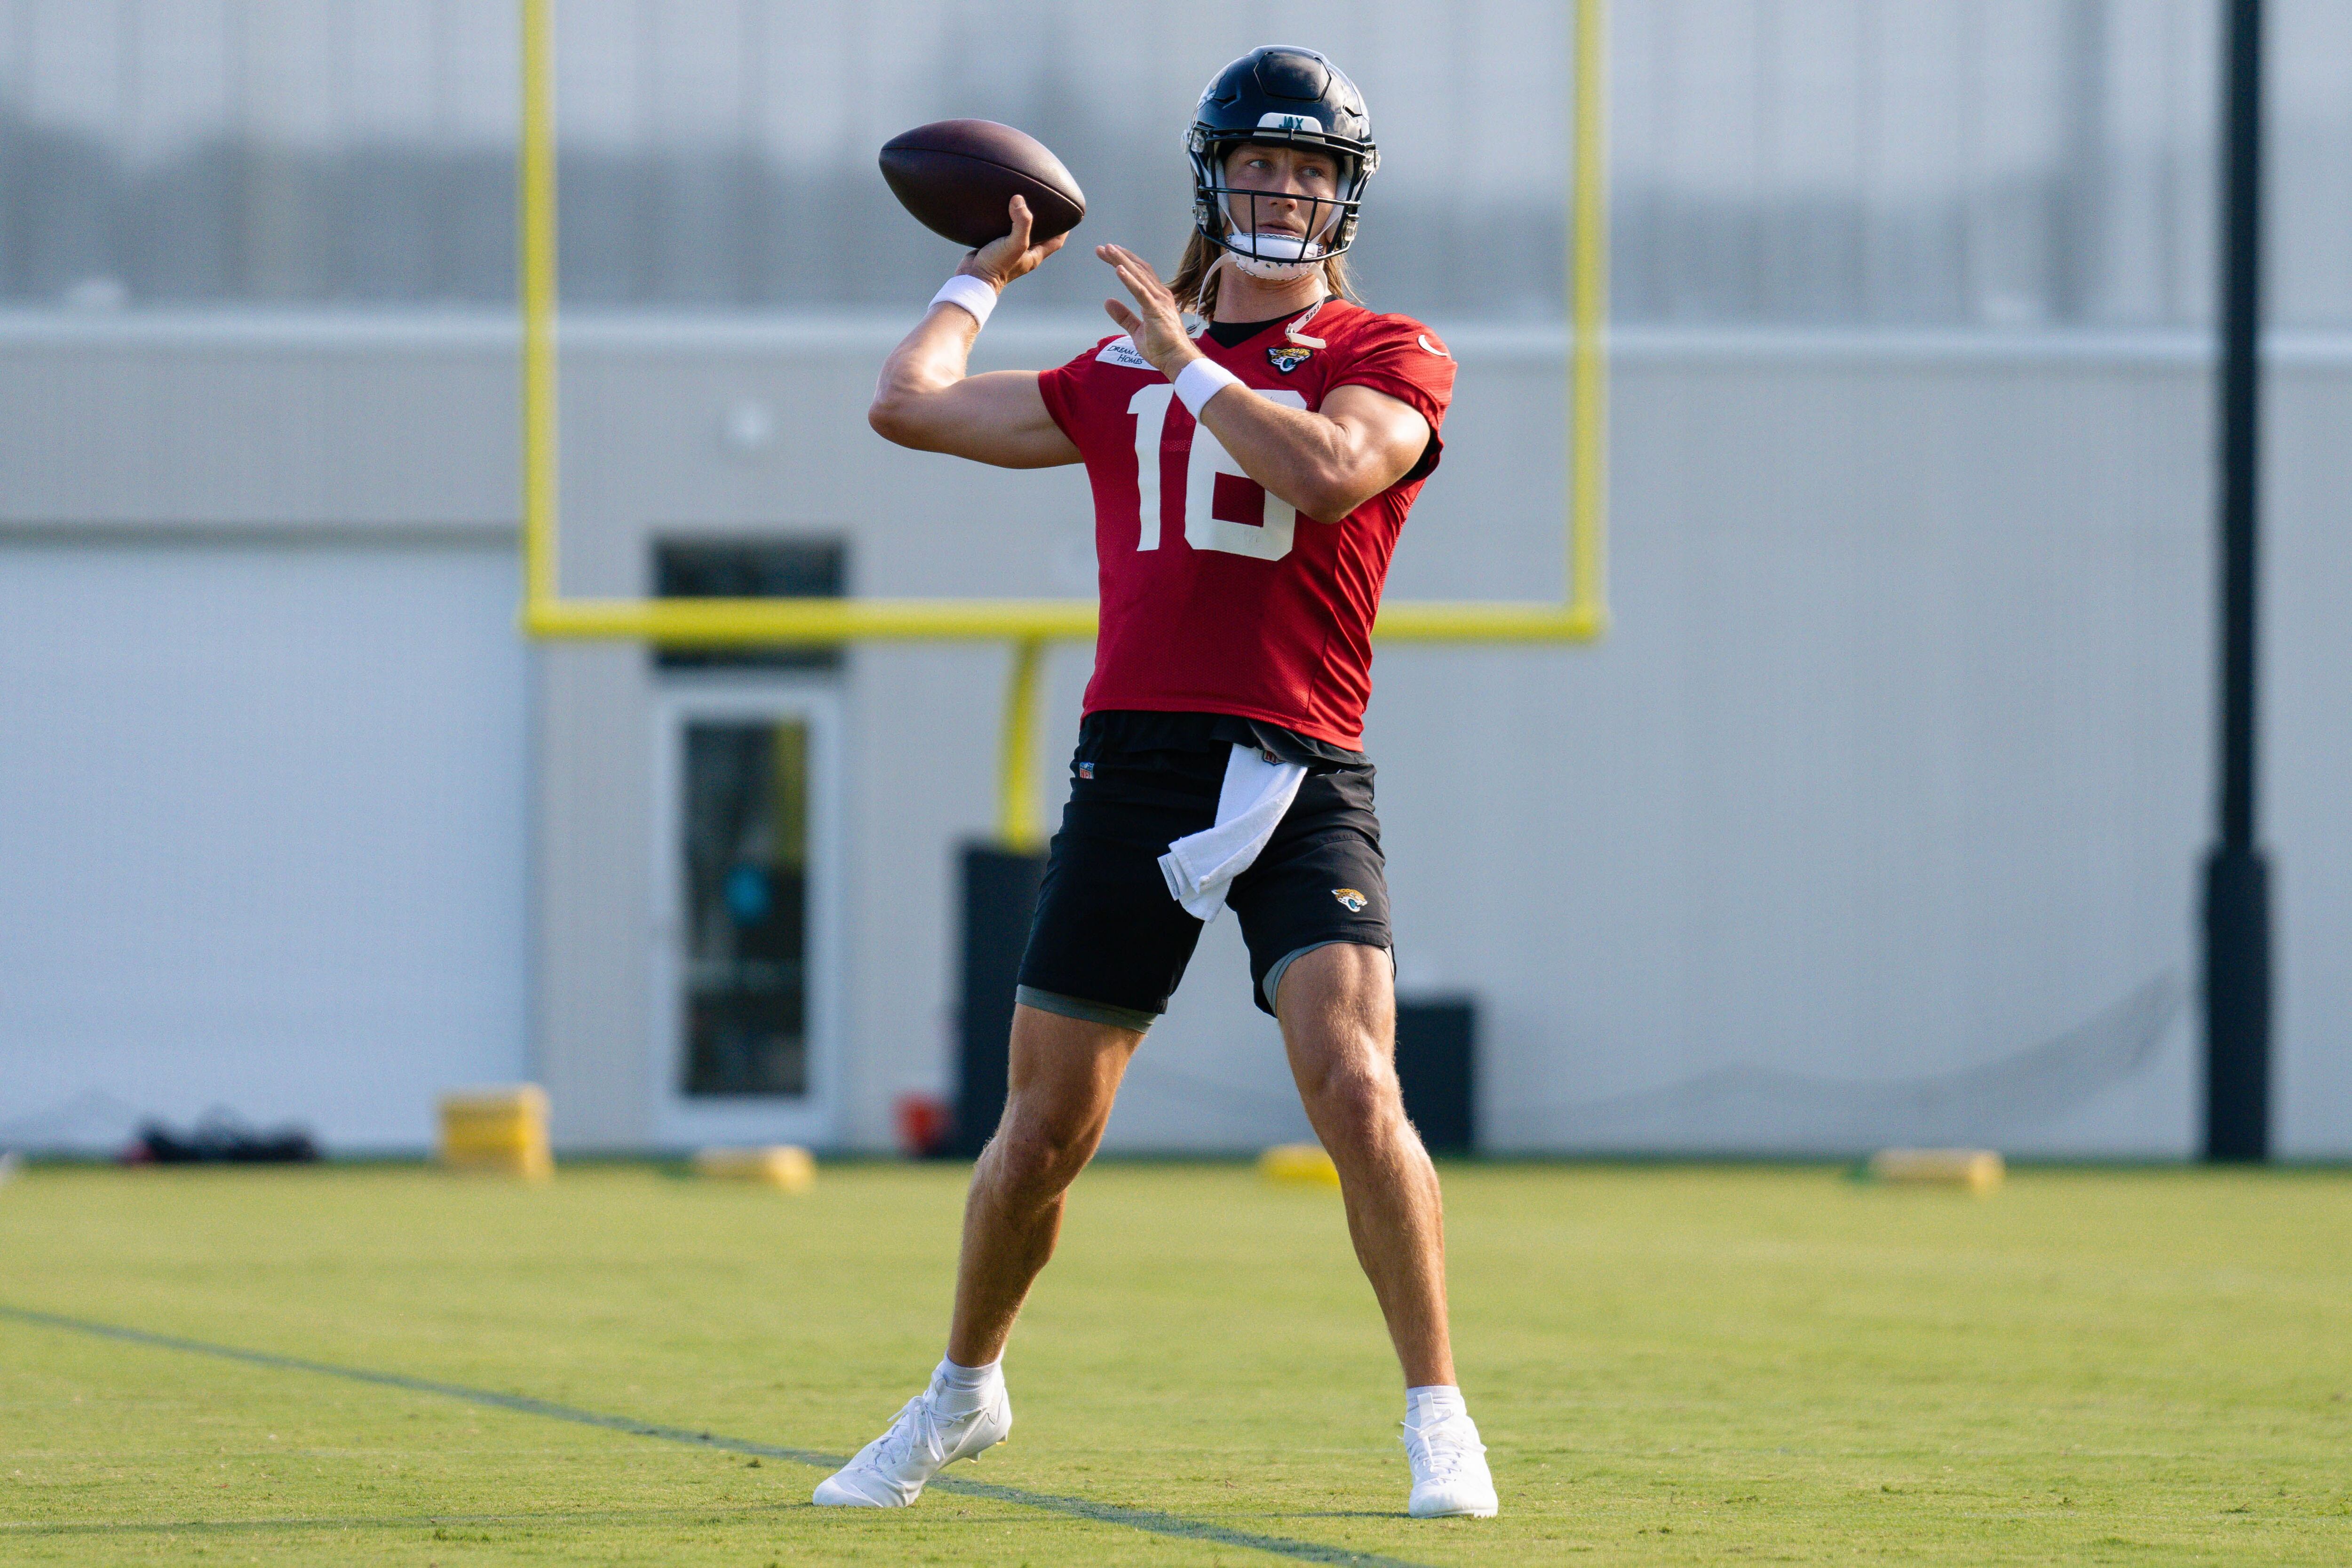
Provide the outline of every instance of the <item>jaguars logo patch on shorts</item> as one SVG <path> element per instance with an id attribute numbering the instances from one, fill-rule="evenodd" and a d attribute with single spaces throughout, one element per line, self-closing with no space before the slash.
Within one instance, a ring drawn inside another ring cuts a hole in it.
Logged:
<path id="1" fill-rule="evenodd" d="M 1361 913 L 1370 903 L 1365 894 L 1353 888 L 1332 889 L 1332 895 L 1338 902 L 1353 913 Z"/>

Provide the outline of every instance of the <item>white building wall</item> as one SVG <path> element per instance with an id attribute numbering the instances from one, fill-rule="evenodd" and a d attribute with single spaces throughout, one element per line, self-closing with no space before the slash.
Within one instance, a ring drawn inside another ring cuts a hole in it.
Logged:
<path id="1" fill-rule="evenodd" d="M 1385 801 L 1400 882 L 1431 981 L 1479 993 L 1491 1007 L 1486 1126 L 1499 1147 L 1844 1151 L 1895 1141 L 1980 1142 L 2018 1151 L 2180 1153 L 2189 1146 L 2190 900 L 2207 772 L 2205 378 L 2179 353 L 1894 341 L 1632 342 L 1619 353 L 1610 641 L 1586 653 L 1434 652 L 1384 658 L 1373 744 L 1396 759 Z"/>
<path id="2" fill-rule="evenodd" d="M 2274 1131 L 2279 1152 L 2299 1158 L 2352 1158 L 2352 387 L 2337 344 L 2287 344 L 2273 384 L 2265 486 L 2261 792 L 2263 837 L 2273 857 L 2278 1058 L 2274 1068 Z"/>
<path id="3" fill-rule="evenodd" d="M 283 531 L 119 535 L 0 532 L 0 1144 L 112 1152 L 150 1115 L 184 1127 L 219 1107 L 257 1123 L 302 1122 L 337 1152 L 418 1149 L 430 1139 L 433 1095 L 457 1084 L 516 1080 L 527 1048 L 525 657 L 509 630 L 518 574 L 506 538 L 297 538 Z"/>
<path id="4" fill-rule="evenodd" d="M 1384 649 L 1371 723 L 1408 990 L 1469 990 L 1482 1005 L 1485 1127 L 1496 1149 L 1841 1151 L 1909 1137 L 1982 1139 L 2021 1152 L 2182 1154 L 2193 1146 L 2194 888 L 2210 798 L 2210 394 L 2196 344 L 2177 339 L 1643 336 L 1617 344 L 1612 638 L 1594 649 Z M 346 533 L 392 522 L 475 527 L 512 517 L 513 338 L 504 322 L 70 321 L 0 325 L 0 509 L 19 531 L 243 522 Z M 862 426 L 864 393 L 898 321 L 573 322 L 565 334 L 565 585 L 574 593 L 640 593 L 658 531 L 845 533 L 858 593 L 1054 594 L 1083 588 L 1089 535 L 1078 474 L 999 474 L 885 447 Z M 2347 742 L 2342 427 L 2352 395 L 2352 349 L 2288 342 L 2273 379 L 2265 811 L 2281 872 L 2281 1138 L 2299 1154 L 2352 1151 L 2341 953 L 2352 941 L 2352 840 L 2340 803 Z M 898 1093 L 948 1086 L 955 845 L 992 821 L 1003 650 L 943 645 L 857 648 L 847 662 L 847 1061 L 838 1142 L 887 1148 Z M 535 1030 L 529 1066 L 554 1089 L 559 1133 L 571 1147 L 641 1145 L 653 1067 L 647 972 L 654 676 L 641 649 L 543 648 L 532 816 L 492 867 L 530 865 Z M 1463 327 L 1448 334 L 1465 367 L 1445 461 L 1408 531 L 1393 586 L 1398 596 L 1542 594 L 1559 584 L 1561 402 L 1558 330 Z M 1301 1131 L 1270 1025 L 1250 1006 L 1232 931 L 1221 923 L 1135 1071 L 1113 1146 L 1237 1148 Z M 1097 332 L 1092 321 L 1004 314 L 984 340 L 990 363 L 1049 364 Z M 1086 655 L 1055 655 L 1045 777 L 1062 777 Z M 468 625 L 485 670 L 519 658 L 505 610 L 477 602 Z M 721 433 L 747 400 L 769 410 L 774 442 L 746 451 Z M 73 707 L 88 675 L 50 663 L 45 703 Z M 0 1088 L 0 1126 L 32 1102 Z M 258 846 L 269 821 L 225 823 Z"/>

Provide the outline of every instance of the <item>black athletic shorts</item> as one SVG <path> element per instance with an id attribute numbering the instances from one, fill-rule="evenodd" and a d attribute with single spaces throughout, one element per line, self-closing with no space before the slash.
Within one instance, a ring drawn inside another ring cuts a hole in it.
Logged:
<path id="1" fill-rule="evenodd" d="M 1052 845 L 1021 973 L 1022 999 L 1033 1005 L 1139 1028 L 1166 1010 L 1204 926 L 1172 898 L 1157 861 L 1175 839 L 1212 826 L 1238 721 L 1214 715 L 1098 712 L 1086 718 L 1073 764 L 1073 792 Z M 1274 1012 L 1269 993 L 1288 961 L 1315 947 L 1345 942 L 1393 950 L 1370 763 L 1332 762 L 1333 749 L 1309 743 L 1310 755 L 1260 729 L 1255 738 L 1308 764 L 1310 773 L 1263 853 L 1229 888 L 1226 905 L 1238 917 L 1250 956 L 1253 999 L 1262 1011 Z"/>

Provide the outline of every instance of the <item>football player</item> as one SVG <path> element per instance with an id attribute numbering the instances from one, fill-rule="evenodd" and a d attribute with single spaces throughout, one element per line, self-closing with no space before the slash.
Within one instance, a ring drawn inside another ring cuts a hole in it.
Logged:
<path id="1" fill-rule="evenodd" d="M 1096 509 L 1101 626 L 1062 829 L 1053 840 L 1020 977 L 1004 1113 L 973 1173 L 946 1359 L 887 1432 L 815 1490 L 820 1505 L 905 1506 L 940 1468 L 1004 1439 L 1012 1418 L 999 1363 L 1019 1307 L 1055 1245 L 1066 1189 L 1097 1146 L 1126 1066 L 1175 990 L 1205 922 L 1231 905 L 1248 946 L 1254 1003 L 1277 1018 L 1307 1114 L 1339 1171 L 1349 1229 L 1403 1368 L 1412 1516 L 1494 1515 L 1497 1498 L 1450 1357 L 1439 1181 L 1402 1106 L 1394 1068 L 1392 939 L 1370 763 L 1360 750 L 1375 615 L 1399 531 L 1438 457 L 1455 364 L 1423 324 L 1356 303 L 1344 260 L 1378 157 L 1360 92 L 1320 53 L 1268 46 L 1229 64 L 1204 90 L 1186 139 L 1195 179 L 1194 232 L 1172 282 L 1120 246 L 1097 248 L 1129 298 L 1106 303 L 1119 331 L 1054 371 L 966 374 L 968 353 L 1001 291 L 1062 246 L 1030 243 L 1031 215 L 1016 196 L 1010 235 L 971 254 L 884 366 L 869 419 L 892 442 L 1013 468 L 1085 463 Z"/>

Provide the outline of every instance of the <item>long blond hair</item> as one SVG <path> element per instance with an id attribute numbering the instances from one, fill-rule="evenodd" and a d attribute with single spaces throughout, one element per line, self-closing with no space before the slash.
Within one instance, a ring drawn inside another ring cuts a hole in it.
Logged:
<path id="1" fill-rule="evenodd" d="M 1206 320 L 1213 317 L 1219 285 L 1219 263 L 1228 253 L 1207 239 L 1195 228 L 1190 237 L 1175 275 L 1169 285 L 1180 308 Z M 1323 275 L 1328 295 L 1362 303 L 1343 252 L 1323 260 Z"/>

